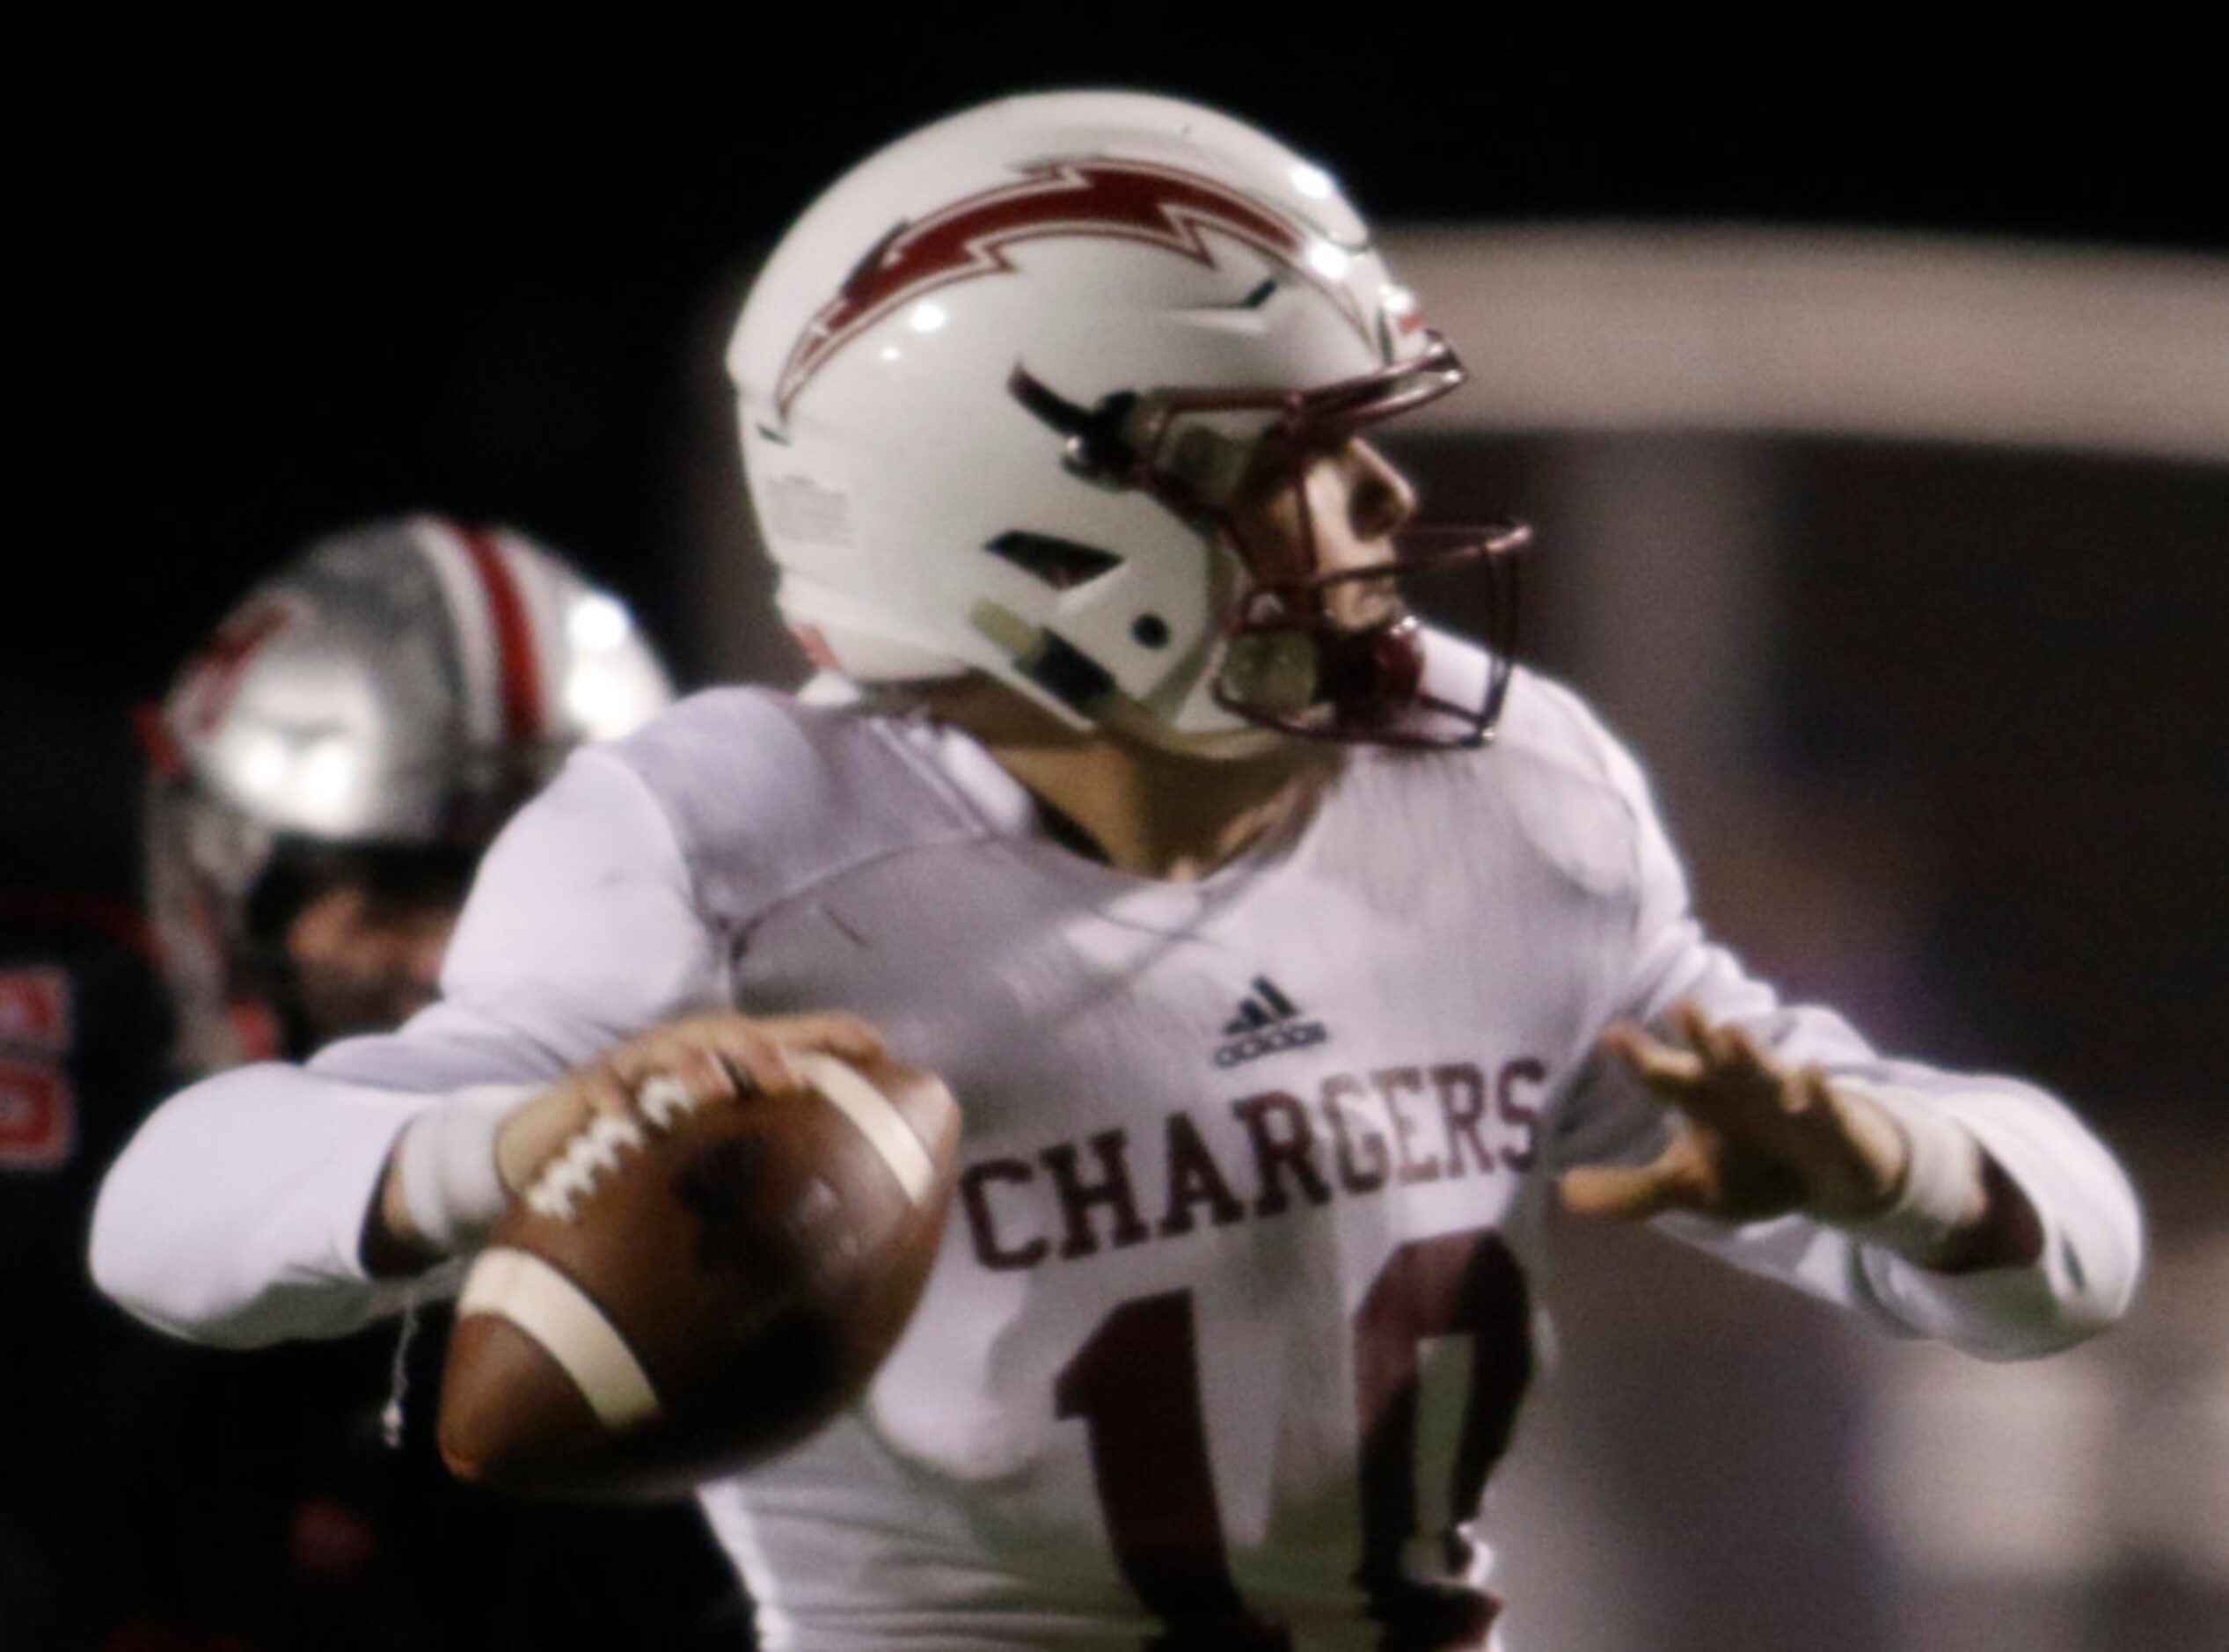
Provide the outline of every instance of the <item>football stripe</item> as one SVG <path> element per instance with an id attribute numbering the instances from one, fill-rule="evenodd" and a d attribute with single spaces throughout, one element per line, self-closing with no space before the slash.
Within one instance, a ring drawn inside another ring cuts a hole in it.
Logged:
<path id="1" fill-rule="evenodd" d="M 647 1372 L 599 1307 L 568 1277 L 537 1255 L 501 1246 L 482 1253 L 468 1277 L 457 1307 L 458 1319 L 481 1312 L 507 1319 L 540 1345 L 569 1376 L 607 1430 L 618 1432 L 656 1417 L 661 1406 Z"/>
<path id="2" fill-rule="evenodd" d="M 921 1204 L 935 1181 L 932 1158 L 897 1107 L 856 1070 L 835 1056 L 820 1052 L 786 1051 L 786 1060 L 826 1099 L 849 1117 L 889 1167 L 913 1203 Z"/>

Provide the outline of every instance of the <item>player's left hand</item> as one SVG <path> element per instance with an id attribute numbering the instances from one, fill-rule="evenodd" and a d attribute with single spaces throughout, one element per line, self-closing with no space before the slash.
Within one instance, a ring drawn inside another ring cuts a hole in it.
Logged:
<path id="1" fill-rule="evenodd" d="M 1604 1057 L 1622 1062 L 1658 1099 L 1677 1113 L 1681 1129 L 1655 1162 L 1641 1166 L 1585 1166 L 1567 1172 L 1560 1183 L 1562 1203 L 1576 1213 L 1636 1221 L 1681 1210 L 1734 1224 L 1799 1211 L 1830 1223 L 1860 1222 L 1889 1207 L 1903 1185 L 1911 1151 L 1904 1130 L 1881 1107 L 1855 1091 L 1834 1086 L 1816 1066 L 1791 1068 L 1771 1056 L 1739 1027 L 1714 1026 L 1692 1003 L 1682 1003 L 1671 1017 L 1684 1045 L 1661 1042 L 1637 1026 L 1616 1025 L 1601 1040 Z"/>

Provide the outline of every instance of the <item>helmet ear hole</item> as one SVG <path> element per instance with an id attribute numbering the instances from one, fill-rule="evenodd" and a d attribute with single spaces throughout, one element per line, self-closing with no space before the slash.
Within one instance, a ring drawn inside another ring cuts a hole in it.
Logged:
<path id="1" fill-rule="evenodd" d="M 1056 591 L 1069 592 L 1121 567 L 1122 558 L 1104 549 L 1056 536 L 1012 529 L 988 541 L 983 548 L 1042 581 Z"/>
<path id="2" fill-rule="evenodd" d="M 1063 465 L 1073 474 L 1098 485 L 1119 487 L 1130 486 L 1139 464 L 1139 456 L 1129 439 L 1128 426 L 1137 400 L 1136 393 L 1123 390 L 1103 398 L 1071 431 L 1063 456 Z"/>
<path id="3" fill-rule="evenodd" d="M 1147 613 L 1137 617 L 1131 626 L 1131 635 L 1139 645 L 1148 648 L 1158 649 L 1167 647 L 1172 634 L 1167 622 L 1158 614 Z"/>

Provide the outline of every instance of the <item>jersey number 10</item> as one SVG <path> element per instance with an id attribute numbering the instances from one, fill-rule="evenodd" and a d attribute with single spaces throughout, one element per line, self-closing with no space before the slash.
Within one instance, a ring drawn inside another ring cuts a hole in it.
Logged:
<path id="1" fill-rule="evenodd" d="M 1403 1557 L 1419 1529 L 1420 1345 L 1427 1339 L 1466 1334 L 1473 1352 L 1446 1505 L 1458 1523 L 1475 1509 L 1487 1473 L 1505 1449 L 1532 1365 L 1528 1294 L 1521 1269 L 1495 1232 L 1481 1230 L 1414 1241 L 1394 1251 L 1364 1297 L 1353 1320 L 1361 1552 L 1355 1578 L 1392 1647 L 1469 1646 L 1481 1641 L 1495 1608 L 1491 1598 L 1412 1580 Z M 1114 1554 L 1128 1583 L 1167 1631 L 1149 1643 L 1155 1652 L 1290 1652 L 1287 1632 L 1248 1610 L 1232 1580 L 1208 1451 L 1200 1385 L 1193 1294 L 1182 1290 L 1127 1301 L 1108 1314 L 1056 1380 L 1056 1415 L 1086 1423 L 1093 1478 Z M 1453 1524 L 1440 1535 L 1451 1569 L 1466 1560 L 1465 1541 Z"/>

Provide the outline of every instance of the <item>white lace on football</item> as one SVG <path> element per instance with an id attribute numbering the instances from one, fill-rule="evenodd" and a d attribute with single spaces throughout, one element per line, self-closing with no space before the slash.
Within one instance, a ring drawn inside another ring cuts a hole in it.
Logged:
<path id="1" fill-rule="evenodd" d="M 683 1081 L 670 1074 L 657 1074 L 644 1081 L 635 1093 L 636 1104 L 647 1121 L 658 1129 L 669 1128 L 681 1115 L 697 1110 L 705 1101 Z"/>
<path id="2" fill-rule="evenodd" d="M 639 1150 L 645 1144 L 642 1129 L 632 1121 L 601 1115 L 549 1163 L 525 1195 L 526 1204 L 538 1214 L 568 1222 L 574 1219 L 578 1200 L 593 1191 L 598 1175 L 616 1167 L 621 1148 Z M 642 1082 L 634 1092 L 635 1103 L 645 1122 L 654 1129 L 669 1129 L 681 1116 L 702 1107 L 705 1100 L 674 1074 L 654 1074 Z"/>
<path id="3" fill-rule="evenodd" d="M 537 1214 L 569 1223 L 574 1217 L 578 1201 L 593 1191 L 600 1173 L 618 1168 L 622 1149 L 641 1150 L 646 1139 L 642 1127 L 632 1120 L 601 1114 L 586 1129 L 575 1135 L 545 1167 L 527 1192 L 525 1202 Z"/>

